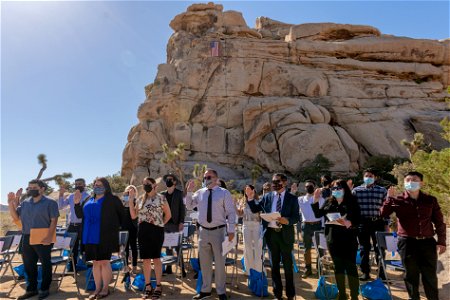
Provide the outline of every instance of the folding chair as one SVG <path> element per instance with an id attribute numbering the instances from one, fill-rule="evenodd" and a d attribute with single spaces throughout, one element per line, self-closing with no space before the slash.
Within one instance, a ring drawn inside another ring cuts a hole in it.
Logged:
<path id="1" fill-rule="evenodd" d="M 6 265 L 4 274 L 5 273 L 8 267 L 11 264 L 10 253 L 11 246 L 13 242 L 14 237 L 12 236 L 7 236 L 3 237 L 0 237 L 0 274 L 2 270 L 4 265 Z M 2 276 L 3 277 L 4 273 Z"/>
<path id="2" fill-rule="evenodd" d="M 328 248 L 325 237 L 325 234 L 323 230 L 319 231 L 314 231 L 314 237 L 313 242 L 317 257 L 317 266 L 318 274 L 319 278 L 323 276 L 326 280 L 330 279 L 331 283 L 335 280 L 334 274 L 333 269 L 334 271 L 334 266 L 331 257 L 328 253 Z M 331 295 L 329 295 L 325 295 L 327 299 L 331 299 Z M 328 289 L 324 289 L 327 294 Z"/>
<path id="3" fill-rule="evenodd" d="M 165 233 L 165 238 L 163 244 L 163 248 L 168 248 L 170 249 L 178 247 L 178 252 L 176 256 L 172 255 L 161 256 L 161 262 L 163 267 L 170 266 L 175 264 L 176 265 L 174 274 L 176 278 L 172 282 L 172 295 L 174 292 L 175 282 L 182 276 L 178 272 L 181 260 L 182 250 L 182 242 L 184 233 L 176 232 L 174 233 Z M 181 283 L 183 283 L 182 281 L 181 279 Z"/>
<path id="4" fill-rule="evenodd" d="M 229 291 L 228 294 L 230 296 L 232 292 L 234 287 L 237 287 L 237 283 L 238 269 L 237 265 L 238 257 L 238 249 L 239 241 L 241 233 L 240 231 L 236 231 L 236 234 L 234 238 L 236 239 L 236 244 L 234 248 L 230 251 L 227 254 L 225 260 L 225 268 L 232 267 L 230 282 L 225 282 L 230 285 Z M 226 272 L 226 276 L 228 279 L 228 272 Z"/>
<path id="5" fill-rule="evenodd" d="M 22 232 L 20 231 L 7 231 L 5 235 L 8 236 L 13 236 L 13 240 L 10 248 L 7 252 L 9 255 L 9 266 L 12 273 L 13 278 L 15 282 L 16 283 L 18 279 L 15 274 L 13 267 L 14 262 L 15 263 L 21 263 L 21 261 L 14 261 L 15 255 L 19 253 L 19 247 L 21 240 L 22 236 Z M 3 275 L 7 272 L 6 268 Z"/>
<path id="6" fill-rule="evenodd" d="M 121 262 L 122 263 L 120 268 L 116 270 L 113 269 L 112 272 L 113 277 L 116 276 L 114 280 L 113 292 L 115 291 L 120 274 L 124 269 L 127 266 L 126 261 L 126 257 L 125 250 L 128 240 L 129 236 L 129 232 L 127 231 L 119 231 L 119 249 L 117 253 L 113 253 L 113 254 L 110 260 L 110 264 L 113 265 L 113 264 Z M 88 289 L 88 285 L 91 280 L 93 276 L 93 272 L 91 272 L 90 275 L 86 280 L 85 290 L 87 291 Z M 85 263 L 89 267 L 93 267 L 93 261 L 89 261 Z"/>
<path id="7" fill-rule="evenodd" d="M 73 248 L 75 244 L 77 237 L 77 232 L 68 232 L 64 233 L 56 233 L 56 241 L 53 246 L 51 260 L 52 267 L 54 267 L 53 271 L 53 275 L 60 275 L 55 281 L 59 281 L 57 292 L 60 288 L 63 280 L 66 274 L 72 274 L 74 279 L 78 294 L 80 294 L 76 276 L 75 266 L 72 258 L 73 254 Z M 58 266 L 64 265 L 62 273 L 57 273 Z M 74 271 L 70 272 L 66 269 L 68 264 L 72 264 L 72 268 Z M 38 262 L 38 266 L 40 266 L 42 262 Z M 58 255 L 54 255 L 55 252 Z"/>
<path id="8" fill-rule="evenodd" d="M 399 282 L 403 282 L 403 279 L 397 280 L 388 277 L 387 267 L 388 268 L 395 271 L 405 272 L 405 268 L 402 266 L 400 255 L 398 254 L 398 250 L 397 246 L 398 240 L 397 236 L 393 233 L 389 232 L 376 232 L 377 246 L 380 254 L 386 251 L 386 256 L 380 255 L 379 262 L 382 266 L 385 277 L 385 280 L 382 281 L 387 284 L 390 296 L 392 297 L 391 288 L 391 283 L 395 281 Z"/>
<path id="9" fill-rule="evenodd" d="M 195 250 L 194 237 L 196 230 L 196 226 L 194 225 L 190 222 L 185 222 L 184 225 L 181 250 L 182 250 L 182 255 L 184 255 L 184 252 L 187 252 L 186 258 L 183 261 L 189 265 L 190 258 L 194 255 L 195 255 Z"/>

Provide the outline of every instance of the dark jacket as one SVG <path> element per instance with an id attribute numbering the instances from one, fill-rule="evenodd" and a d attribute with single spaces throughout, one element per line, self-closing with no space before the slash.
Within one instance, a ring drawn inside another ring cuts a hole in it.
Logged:
<path id="1" fill-rule="evenodd" d="M 121 200 L 116 196 L 112 195 L 108 195 L 104 200 L 102 206 L 101 212 L 100 231 L 100 246 L 116 251 L 119 245 L 119 231 L 121 228 L 122 223 L 124 219 L 124 208 Z M 82 205 L 78 204 L 74 205 L 75 213 L 78 218 L 82 218 L 82 228 L 84 228 L 84 224 L 83 211 L 84 205 L 89 201 L 84 201 Z"/>
<path id="2" fill-rule="evenodd" d="M 354 248 L 357 247 L 357 228 L 360 221 L 360 209 L 357 201 L 355 197 L 351 196 L 350 200 L 343 201 L 340 205 L 335 198 L 329 198 L 319 209 L 319 202 L 310 205 L 311 206 L 316 218 L 325 217 L 326 222 L 330 220 L 326 217 L 328 213 L 338 213 L 342 216 L 346 215 L 346 219 L 352 222 L 352 227 L 348 228 L 344 226 L 329 224 L 325 224 L 325 236 L 330 249 L 334 247 L 346 251 L 346 247 L 343 247 L 343 245 Z"/>
<path id="3" fill-rule="evenodd" d="M 171 219 L 169 222 L 174 224 L 177 225 L 184 223 L 185 216 L 186 212 L 186 209 L 183 200 L 183 192 L 175 188 L 173 193 L 172 196 L 172 200 L 170 204 L 171 215 Z M 168 194 L 167 190 L 160 193 L 163 195 L 167 198 L 167 194 Z"/>
<path id="4" fill-rule="evenodd" d="M 289 220 L 289 225 L 282 225 L 282 233 L 284 241 L 289 244 L 293 244 L 295 240 L 294 226 L 298 223 L 299 219 L 299 208 L 298 201 L 297 197 L 286 191 L 284 197 L 283 204 L 280 215 Z M 250 208 L 253 213 L 261 212 L 270 213 L 272 208 L 272 203 L 274 196 L 273 192 L 264 195 L 262 199 L 257 203 L 254 201 L 249 201 L 248 203 Z M 262 220 L 264 229 L 267 229 L 268 222 Z"/>

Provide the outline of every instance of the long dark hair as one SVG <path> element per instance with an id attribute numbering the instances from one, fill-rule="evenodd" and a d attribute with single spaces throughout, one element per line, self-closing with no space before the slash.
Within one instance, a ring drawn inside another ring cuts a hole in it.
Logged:
<path id="1" fill-rule="evenodd" d="M 102 184 L 105 189 L 105 197 L 108 197 L 112 196 L 112 190 L 110 184 L 106 178 L 104 177 L 98 177 L 94 180 L 94 184 L 95 186 L 95 182 L 98 181 L 102 182 Z M 94 193 L 94 197 L 96 196 Z"/>
<path id="2" fill-rule="evenodd" d="M 248 198 L 245 192 L 246 187 L 250 187 L 254 192 L 255 190 L 255 194 L 254 198 L 255 196 L 254 200 L 259 200 L 259 197 L 254 186 L 250 184 L 249 184 L 245 185 L 245 186 L 243 190 L 243 194 L 246 200 L 248 201 Z"/>
<path id="3" fill-rule="evenodd" d="M 333 181 L 330 186 L 331 188 L 335 186 L 340 187 L 344 190 L 344 193 L 343 202 L 348 203 L 354 201 L 354 198 L 349 187 L 347 183 L 344 179 L 337 179 Z M 335 197 L 331 195 L 330 196 L 327 200 L 330 201 L 335 200 Z"/>

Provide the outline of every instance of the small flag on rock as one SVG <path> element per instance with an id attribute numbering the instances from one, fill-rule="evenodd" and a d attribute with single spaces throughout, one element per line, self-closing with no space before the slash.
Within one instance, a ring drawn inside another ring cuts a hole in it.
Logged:
<path id="1" fill-rule="evenodd" d="M 219 42 L 217 41 L 212 41 L 214 42 L 210 42 L 211 54 L 212 57 L 218 57 L 219 55 Z"/>

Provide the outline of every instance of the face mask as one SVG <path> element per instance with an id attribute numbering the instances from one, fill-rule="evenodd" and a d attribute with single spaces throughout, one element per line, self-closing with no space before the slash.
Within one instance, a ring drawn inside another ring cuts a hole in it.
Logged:
<path id="1" fill-rule="evenodd" d="M 106 191 L 104 187 L 94 187 L 93 191 L 95 195 L 103 195 L 105 192 Z"/>
<path id="2" fill-rule="evenodd" d="M 129 201 L 129 197 L 130 196 L 126 195 L 124 196 L 123 197 L 123 201 L 128 202 Z"/>
<path id="3" fill-rule="evenodd" d="M 373 177 L 365 177 L 363 178 L 365 185 L 369 185 L 373 184 L 375 180 L 374 179 Z"/>
<path id="4" fill-rule="evenodd" d="M 308 194 L 313 194 L 315 189 L 314 190 L 314 186 L 308 186 L 307 185 L 306 190 Z"/>
<path id="5" fill-rule="evenodd" d="M 28 190 L 27 195 L 31 197 L 38 197 L 40 194 L 39 190 Z"/>
<path id="6" fill-rule="evenodd" d="M 166 183 L 166 187 L 170 188 L 171 187 L 174 185 L 173 181 L 169 179 L 170 180 L 166 180 L 165 185 Z"/>
<path id="7" fill-rule="evenodd" d="M 76 186 L 75 189 L 75 190 L 79 190 L 81 194 L 84 190 L 84 187 L 80 186 Z"/>
<path id="8" fill-rule="evenodd" d="M 412 182 L 405 182 L 404 186 L 407 191 L 412 191 L 410 192 L 418 191 L 420 188 L 420 182 L 414 182 L 410 181 Z"/>
<path id="9" fill-rule="evenodd" d="M 332 195 L 336 198 L 343 198 L 344 194 L 344 191 L 342 190 L 334 190 L 333 192 L 332 190 Z"/>
<path id="10" fill-rule="evenodd" d="M 272 182 L 272 190 L 277 191 L 281 190 L 283 188 L 283 184 L 282 186 L 281 182 L 277 182 L 277 183 Z"/>
<path id="11" fill-rule="evenodd" d="M 150 184 L 145 184 L 143 185 L 145 192 L 149 193 L 153 190 L 153 186 Z"/>
<path id="12" fill-rule="evenodd" d="M 212 181 L 211 177 L 207 177 L 206 179 L 205 177 L 202 183 L 202 187 L 205 188 L 206 186 L 206 188 L 208 187 L 212 184 L 213 180 Z"/>

